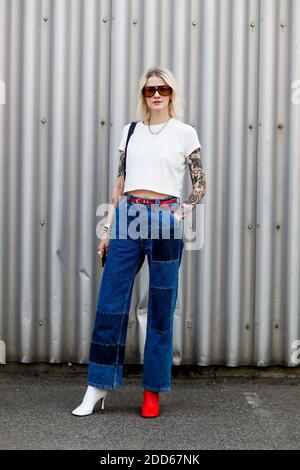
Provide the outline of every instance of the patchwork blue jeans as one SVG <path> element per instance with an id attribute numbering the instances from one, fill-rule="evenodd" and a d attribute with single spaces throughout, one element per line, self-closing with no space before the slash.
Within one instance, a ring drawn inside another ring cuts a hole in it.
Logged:
<path id="1" fill-rule="evenodd" d="M 141 384 L 144 389 L 158 392 L 171 390 L 171 371 L 173 359 L 173 323 L 178 287 L 178 277 L 184 244 L 183 237 L 183 222 L 175 219 L 173 214 L 179 206 L 179 198 L 175 197 L 177 202 L 168 204 L 168 207 L 158 204 L 175 196 L 170 196 L 160 199 L 152 199 L 156 204 L 148 205 L 129 201 L 131 194 L 124 196 L 116 208 L 107 257 L 103 270 L 101 284 L 99 289 L 95 321 L 91 340 L 88 370 L 88 384 L 105 389 L 115 389 L 121 386 L 123 374 L 127 328 L 134 280 L 147 255 L 149 271 L 149 289 L 146 336 L 144 351 L 143 374 Z"/>

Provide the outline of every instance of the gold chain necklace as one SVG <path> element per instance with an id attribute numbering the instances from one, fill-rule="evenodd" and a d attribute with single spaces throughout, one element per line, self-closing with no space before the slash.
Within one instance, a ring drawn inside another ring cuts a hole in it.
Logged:
<path id="1" fill-rule="evenodd" d="M 157 132 L 153 132 L 150 127 L 149 118 L 148 121 L 148 126 L 150 133 L 154 134 L 155 135 L 160 133 L 166 126 L 170 120 L 170 117 L 169 119 L 163 127 Z"/>

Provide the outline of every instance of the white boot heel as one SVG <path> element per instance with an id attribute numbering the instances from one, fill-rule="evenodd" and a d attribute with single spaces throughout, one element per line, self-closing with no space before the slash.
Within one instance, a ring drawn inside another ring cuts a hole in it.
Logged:
<path id="1" fill-rule="evenodd" d="M 86 392 L 82 402 L 77 408 L 72 411 L 72 414 L 76 416 L 86 416 L 92 414 L 94 410 L 96 404 L 101 400 L 101 410 L 104 410 L 104 404 L 105 398 L 107 394 L 107 390 L 102 389 L 95 387 L 89 385 Z"/>
<path id="2" fill-rule="evenodd" d="M 105 398 L 104 396 L 101 400 L 101 410 L 104 410 L 104 406 Z"/>

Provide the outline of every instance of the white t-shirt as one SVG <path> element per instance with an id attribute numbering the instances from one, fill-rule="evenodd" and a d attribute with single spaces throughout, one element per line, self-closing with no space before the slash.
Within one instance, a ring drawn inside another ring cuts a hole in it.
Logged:
<path id="1" fill-rule="evenodd" d="M 185 172 L 187 166 L 185 158 L 196 149 L 201 147 L 196 130 L 192 126 L 181 121 L 174 117 L 169 120 L 165 128 L 159 134 L 155 135 L 150 133 L 148 126 L 141 121 L 137 123 L 133 133 L 130 138 L 127 149 L 126 166 L 126 175 L 124 189 L 124 193 L 139 189 L 146 189 L 160 193 L 181 197 L 182 190 Z M 125 150 L 126 142 L 130 124 L 124 125 L 121 141 L 119 147 L 120 150 Z M 162 123 L 163 124 L 151 125 L 151 131 L 156 132 L 166 124 Z"/>

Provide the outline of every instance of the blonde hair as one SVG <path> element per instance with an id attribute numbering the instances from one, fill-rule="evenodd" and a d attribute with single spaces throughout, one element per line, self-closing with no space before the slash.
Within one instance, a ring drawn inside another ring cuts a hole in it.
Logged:
<path id="1" fill-rule="evenodd" d="M 161 78 L 172 88 L 172 92 L 169 103 L 169 117 L 177 117 L 181 118 L 183 115 L 183 109 L 185 103 L 179 92 L 178 86 L 174 76 L 171 71 L 166 68 L 158 66 L 154 66 L 145 71 L 140 79 L 138 88 L 137 97 L 137 107 L 136 112 L 138 120 L 147 120 L 150 116 L 150 110 L 143 95 L 142 91 L 147 82 L 148 78 L 152 76 L 156 76 Z"/>

